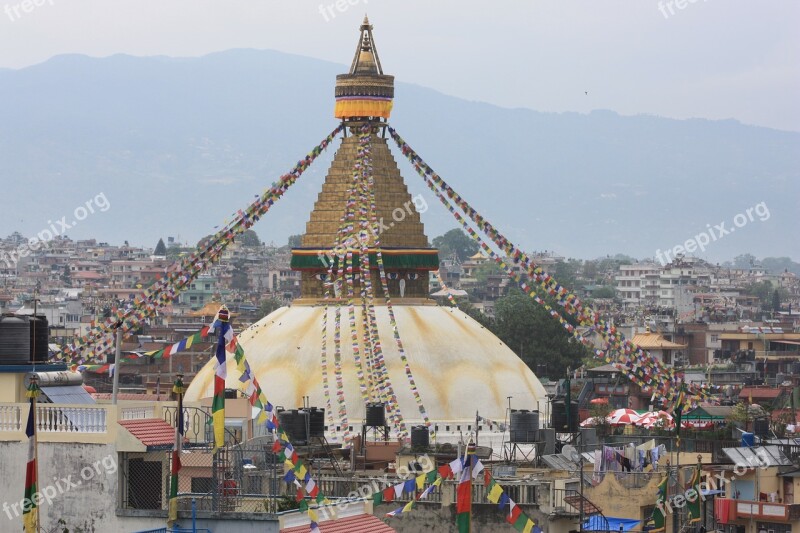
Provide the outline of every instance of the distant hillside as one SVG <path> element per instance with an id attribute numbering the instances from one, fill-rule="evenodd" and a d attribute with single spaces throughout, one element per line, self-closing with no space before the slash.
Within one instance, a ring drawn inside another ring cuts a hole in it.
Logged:
<path id="1" fill-rule="evenodd" d="M 68 54 L 22 70 L 0 70 L 0 178 L 3 184 L 0 236 L 16 230 L 32 235 L 102 191 L 112 206 L 107 212 L 91 215 L 68 232 L 71 237 L 95 236 L 105 240 L 154 246 L 159 237 L 176 236 L 194 243 L 289 168 L 337 124 L 332 115 L 334 78 L 345 66 L 271 51 L 234 50 L 191 59 L 118 56 L 98 59 Z M 623 117 L 606 110 L 587 115 L 542 113 L 524 109 L 506 109 L 447 96 L 426 88 L 397 83 L 393 124 L 409 143 L 470 202 L 508 236 L 529 250 L 553 249 L 568 256 L 592 257 L 618 251 L 642 258 L 671 247 L 724 220 L 729 229 L 735 216 L 762 201 L 769 208 L 769 220 L 752 222 L 708 246 L 706 257 L 716 261 L 749 251 L 757 256 L 800 256 L 800 240 L 796 236 L 800 198 L 800 134 L 743 125 L 734 121 L 673 120 L 650 116 Z M 283 243 L 290 234 L 302 232 L 329 162 L 330 154 L 313 168 L 256 228 L 263 240 Z M 423 217 L 430 238 L 456 225 L 447 213 L 433 205 Z M 400 167 L 413 192 L 427 191 L 407 164 Z"/>

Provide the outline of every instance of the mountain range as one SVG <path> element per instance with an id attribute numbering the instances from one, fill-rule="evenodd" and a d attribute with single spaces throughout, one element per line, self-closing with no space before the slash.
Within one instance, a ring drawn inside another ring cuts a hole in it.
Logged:
<path id="1" fill-rule="evenodd" d="M 63 55 L 21 70 L 0 70 L 0 179 L 2 183 L 0 236 L 18 230 L 29 237 L 66 216 L 69 237 L 154 246 L 160 237 L 172 236 L 191 244 L 208 234 L 290 168 L 338 124 L 333 117 L 334 76 L 347 70 L 343 65 L 273 51 L 237 49 L 195 58 Z M 750 209 L 762 204 L 758 216 L 711 242 L 699 256 L 716 262 L 748 251 L 757 256 L 800 256 L 800 240 L 795 236 L 800 208 L 800 133 L 746 125 L 733 120 L 678 120 L 648 115 L 624 116 L 604 109 L 587 114 L 538 112 L 530 109 L 509 109 L 462 99 L 397 80 L 392 124 L 409 144 L 468 201 L 510 239 L 527 250 L 553 250 L 565 256 L 588 258 L 617 253 L 649 258 L 723 222 L 729 230 Z M 328 150 L 255 228 L 262 240 L 283 244 L 290 235 L 303 232 L 334 150 Z M 429 240 L 457 225 L 395 148 L 395 156 L 412 194 L 423 194 L 430 208 L 423 215 Z M 111 207 L 75 220 L 76 209 L 102 193 Z"/>

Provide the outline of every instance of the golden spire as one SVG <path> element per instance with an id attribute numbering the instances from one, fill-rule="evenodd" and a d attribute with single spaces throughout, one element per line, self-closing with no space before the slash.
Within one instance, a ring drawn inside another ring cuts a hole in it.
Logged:
<path id="1" fill-rule="evenodd" d="M 335 112 L 335 117 L 343 119 L 388 119 L 391 112 L 394 93 L 394 77 L 383 73 L 372 31 L 373 27 L 366 16 L 360 28 L 360 36 L 349 73 L 337 76 L 335 92 L 336 101 Z"/>

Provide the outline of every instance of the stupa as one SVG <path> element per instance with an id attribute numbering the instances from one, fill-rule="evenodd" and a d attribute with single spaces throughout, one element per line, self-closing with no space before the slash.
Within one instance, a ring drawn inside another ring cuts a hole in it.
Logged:
<path id="1" fill-rule="evenodd" d="M 375 293 L 374 318 L 380 338 L 384 367 L 390 376 L 394 398 L 407 426 L 424 422 L 420 402 L 441 436 L 446 426 L 473 423 L 477 413 L 489 419 L 504 420 L 510 395 L 515 409 L 544 409 L 547 394 L 537 377 L 502 341 L 458 308 L 440 306 L 428 298 L 430 274 L 439 268 L 437 250 L 430 247 L 417 209 L 425 202 L 410 195 L 382 132 L 393 108 L 394 78 L 383 73 L 369 22 L 365 17 L 350 73 L 337 76 L 335 117 L 343 121 L 346 133 L 334 158 L 303 235 L 300 248 L 292 250 L 292 268 L 302 272 L 301 298 L 269 315 L 239 334 L 240 342 L 265 394 L 273 404 L 291 408 L 302 406 L 306 396 L 311 406 L 329 408 L 329 432 L 340 426 L 343 411 L 355 432 L 363 424 L 367 402 L 381 401 L 380 381 L 368 367 L 365 372 L 355 357 L 346 302 L 340 306 L 340 328 L 336 327 L 335 309 L 346 297 L 330 285 L 330 262 L 337 255 L 331 250 L 344 245 L 341 238 L 342 217 L 353 194 L 353 170 L 359 158 L 359 132 L 369 131 L 375 214 L 381 224 L 368 234 L 370 276 Z M 213 360 L 196 375 L 186 394 L 187 402 L 213 396 Z M 354 306 L 357 348 L 364 365 L 373 348 L 365 341 L 363 315 L 365 307 Z M 341 387 L 334 376 L 333 338 L 341 337 Z M 229 359 L 226 387 L 241 388 L 234 362 Z M 379 250 L 392 307 L 384 302 L 377 253 Z M 323 384 L 323 359 L 328 373 L 328 395 Z M 401 338 L 406 362 L 402 357 L 394 333 Z M 356 296 L 360 290 L 360 278 L 353 284 Z M 323 341 L 327 347 L 327 355 L 323 356 Z M 351 250 L 356 256 L 363 248 Z"/>

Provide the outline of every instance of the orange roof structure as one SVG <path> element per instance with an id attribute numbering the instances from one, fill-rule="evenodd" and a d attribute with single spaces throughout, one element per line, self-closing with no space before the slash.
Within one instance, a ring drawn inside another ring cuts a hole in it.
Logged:
<path id="1" fill-rule="evenodd" d="M 149 449 L 156 448 L 163 448 L 172 446 L 175 441 L 175 428 L 162 419 L 158 418 L 146 418 L 148 419 L 125 420 L 120 420 L 119 424 L 129 431 L 130 433 Z"/>
<path id="2" fill-rule="evenodd" d="M 648 332 L 636 334 L 631 340 L 632 343 L 643 349 L 663 349 L 667 350 L 676 349 L 686 349 L 689 345 L 675 343 L 664 338 L 662 335 L 648 331 Z"/>
<path id="3" fill-rule="evenodd" d="M 214 317 L 222 306 L 223 304 L 220 302 L 213 301 L 205 304 L 201 309 L 188 313 L 188 316 L 197 317 Z M 235 313 L 230 313 L 230 316 L 235 316 Z"/>
<path id="4" fill-rule="evenodd" d="M 319 523 L 319 528 L 322 533 L 392 533 L 397 530 L 389 526 L 373 515 L 363 514 L 327 521 L 323 521 Z M 309 529 L 307 525 L 284 528 L 279 531 L 282 533 L 307 533 Z"/>

